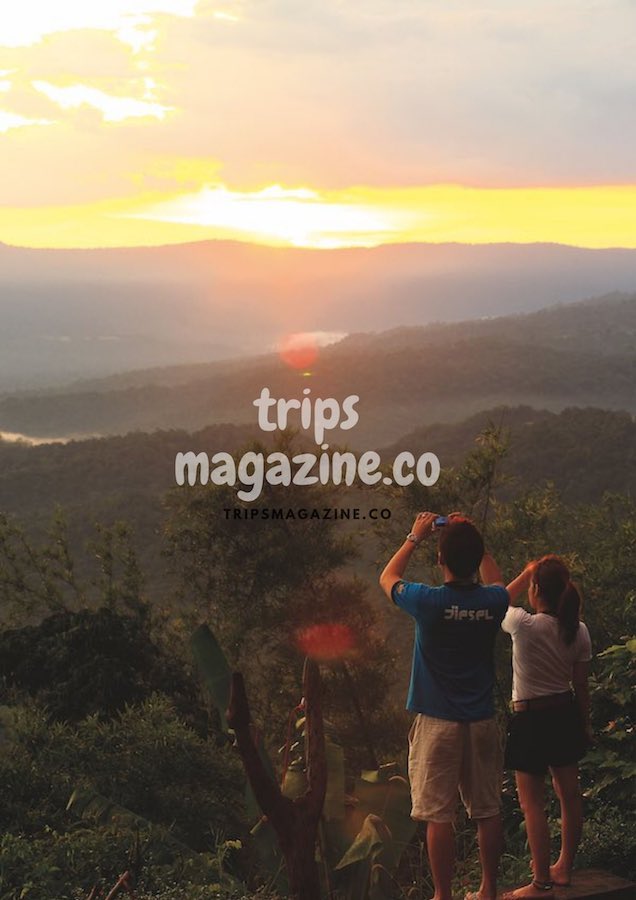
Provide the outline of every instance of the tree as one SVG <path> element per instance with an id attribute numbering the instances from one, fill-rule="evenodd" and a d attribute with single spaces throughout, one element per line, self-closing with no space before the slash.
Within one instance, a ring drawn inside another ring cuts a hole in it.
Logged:
<path id="1" fill-rule="evenodd" d="M 167 531 L 167 553 L 182 582 L 183 615 L 194 624 L 207 619 L 234 668 L 244 673 L 255 714 L 268 724 L 266 731 L 282 737 L 290 709 L 295 705 L 303 658 L 308 652 L 301 645 L 302 635 L 312 628 L 338 626 L 351 636 L 350 644 L 335 655 L 324 658 L 328 718 L 333 715 L 350 739 L 352 765 L 364 758 L 367 766 L 376 760 L 360 721 L 387 725 L 396 711 L 387 711 L 386 696 L 392 668 L 390 651 L 378 628 L 378 618 L 367 599 L 363 583 L 340 575 L 338 570 L 356 554 L 353 541 L 342 533 L 341 522 L 320 518 L 297 518 L 298 510 L 323 510 L 337 505 L 334 488 L 322 487 L 273 486 L 266 483 L 258 507 L 237 499 L 234 489 L 219 486 L 187 487 L 171 493 Z M 261 510 L 283 509 L 283 519 L 261 518 Z M 282 450 L 293 456 L 293 438 L 282 435 Z M 286 519 L 287 510 L 296 515 Z"/>

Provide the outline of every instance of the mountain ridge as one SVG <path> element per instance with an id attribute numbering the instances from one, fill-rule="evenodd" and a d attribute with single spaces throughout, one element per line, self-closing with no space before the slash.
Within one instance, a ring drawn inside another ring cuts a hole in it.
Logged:
<path id="1" fill-rule="evenodd" d="M 0 389 L 39 387 L 113 374 L 124 370 L 198 362 L 268 352 L 289 332 L 325 332 L 384 331 L 396 324 L 419 325 L 437 321 L 462 321 L 475 315 L 490 316 L 523 312 L 619 290 L 633 292 L 636 288 L 636 249 L 591 250 L 555 244 L 409 244 L 327 251 L 298 248 L 272 248 L 234 242 L 203 242 L 162 247 L 91 250 L 37 250 L 5 246 L 0 249 L 0 291 L 3 328 L 0 337 Z"/>
<path id="2" fill-rule="evenodd" d="M 128 431 L 180 428 L 191 430 L 220 423 L 251 424 L 257 419 L 252 402 L 266 385 L 278 399 L 295 397 L 307 386 L 315 396 L 342 398 L 358 393 L 360 421 L 348 439 L 357 446 L 366 446 L 371 439 L 385 444 L 415 421 L 457 421 L 490 406 L 524 404 L 558 410 L 570 406 L 594 406 L 635 411 L 634 362 L 636 355 L 636 295 L 611 295 L 601 299 L 547 309 L 542 312 L 451 324 L 422 326 L 363 336 L 358 334 L 322 349 L 308 379 L 288 367 L 275 353 L 192 370 L 192 378 L 182 371 L 174 382 L 126 380 L 91 385 L 69 391 L 7 395 L 0 399 L 0 430 L 42 437 L 59 437 L 66 433 L 122 434 Z"/>

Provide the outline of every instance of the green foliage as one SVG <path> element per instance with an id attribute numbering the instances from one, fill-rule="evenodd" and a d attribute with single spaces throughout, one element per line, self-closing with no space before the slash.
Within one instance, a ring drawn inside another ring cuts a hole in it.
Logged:
<path id="1" fill-rule="evenodd" d="M 636 637 L 608 648 L 599 655 L 597 669 L 591 683 L 591 692 L 593 723 L 597 737 L 594 747 L 589 751 L 584 761 L 584 776 L 587 796 L 600 799 L 605 804 L 610 802 L 621 808 L 625 796 L 633 795 L 636 787 L 636 693 L 634 689 L 636 678 Z M 632 827 L 636 830 L 636 817 Z"/>
<path id="2" fill-rule="evenodd" d="M 207 688 L 211 695 L 219 716 L 221 728 L 227 730 L 226 712 L 229 704 L 231 683 L 231 672 L 224 653 L 207 625 L 201 625 L 194 633 L 191 638 L 191 647 L 198 666 L 204 678 Z"/>
<path id="3" fill-rule="evenodd" d="M 438 481 L 431 489 L 414 482 L 408 487 L 404 495 L 407 506 L 413 510 L 428 509 L 446 513 L 460 511 L 472 517 L 482 530 L 487 526 L 495 493 L 502 482 L 501 464 L 508 452 L 510 437 L 509 432 L 499 424 L 489 420 L 475 439 L 472 448 L 466 455 L 461 464 L 443 469 Z"/>
<path id="4" fill-rule="evenodd" d="M 66 541 L 74 564 L 73 577 L 93 605 L 106 605 L 108 578 L 87 545 L 105 543 L 95 532 L 95 521 L 116 532 L 124 520 L 135 535 L 134 546 L 147 591 L 156 609 L 161 604 L 173 607 L 175 582 L 167 573 L 161 554 L 161 534 L 166 513 L 160 500 L 173 482 L 172 462 L 176 453 L 193 447 L 209 453 L 221 447 L 232 453 L 259 433 L 255 421 L 253 426 L 215 425 L 193 434 L 178 431 L 128 434 L 122 437 L 29 447 L 0 441 L 0 509 L 16 517 L 29 542 L 41 549 L 40 538 L 59 504 L 64 508 L 67 520 Z M 541 488 L 550 480 L 565 503 L 597 503 L 605 491 L 635 496 L 636 470 L 632 448 L 636 440 L 636 423 L 628 412 L 577 407 L 557 413 L 516 406 L 491 409 L 462 419 L 480 406 L 457 414 L 440 401 L 434 416 L 420 406 L 397 411 L 393 396 L 378 397 L 377 416 L 368 394 L 359 425 L 348 434 L 362 447 L 381 447 L 384 463 L 406 448 L 416 454 L 433 449 L 441 459 L 443 479 L 460 466 L 474 447 L 475 437 L 493 422 L 511 434 L 508 449 L 498 468 L 495 498 L 509 503 L 535 486 Z M 29 608 L 50 612 L 54 603 L 38 583 L 36 568 L 22 568 L 29 589 L 17 591 L 8 582 L 2 605 L 5 616 L 9 604 L 22 618 Z M 126 575 L 126 554 L 114 536 L 116 600 L 120 607 L 135 581 L 134 568 Z M 370 491 L 345 492 L 338 490 L 338 505 L 356 505 L 378 495 Z M 79 599 L 75 588 L 61 581 L 56 584 L 64 604 L 76 608 Z M 367 530 L 367 546 L 372 557 L 377 537 L 391 532 L 384 524 Z M 388 494 L 396 527 L 403 491 Z M 468 508 L 467 498 L 454 492 L 453 508 Z M 235 489 L 227 489 L 227 508 L 237 506 Z M 205 616 L 189 620 L 181 639 Z M 219 529 L 236 527 L 220 513 Z M 301 534 L 303 525 L 295 521 L 288 531 Z M 3 553 L 0 543 L 0 593 L 2 589 Z M 408 395 L 421 404 L 423 395 L 409 391 Z M 227 420 L 235 416 L 236 400 L 245 398 L 238 394 Z M 204 548 L 201 553 L 202 573 L 207 563 Z M 339 522 L 337 534 L 343 535 L 347 527 Z M 182 500 L 195 492 L 183 488 Z M 409 502 L 409 514 L 420 502 Z M 290 385 L 288 397 L 296 391 L 297 385 Z M 242 523 L 249 532 L 255 523 Z M 78 472 L 82 479 L 82 489 L 78 491 Z M 47 537 L 41 545 L 55 543 Z M 204 408 L 212 410 L 208 397 Z"/>
<path id="5" fill-rule="evenodd" d="M 44 823 L 58 833 L 67 833 L 80 818 L 72 805 L 68 814 L 65 809 L 74 790 L 93 791 L 161 828 L 170 829 L 173 839 L 196 851 L 208 850 L 213 843 L 210 830 L 238 835 L 243 831 L 241 816 L 243 779 L 229 750 L 201 738 L 180 721 L 168 699 L 156 694 L 139 706 L 131 706 L 115 719 L 103 721 L 91 716 L 74 726 L 50 722 L 42 710 L 32 707 L 15 707 L 8 718 L 8 736 L 0 760 L 0 781 L 3 785 L 3 803 L 0 809 L 0 831 L 40 839 Z M 131 837 L 139 827 L 139 822 L 131 819 L 123 830 Z M 97 818 L 98 827 L 110 827 L 110 822 Z"/>
<path id="6" fill-rule="evenodd" d="M 278 625 L 295 592 L 304 585 L 311 585 L 315 578 L 345 563 L 355 555 L 352 542 L 341 534 L 333 521 L 297 520 L 249 518 L 253 504 L 238 500 L 235 488 L 212 486 L 175 490 L 169 497 L 169 518 L 166 532 L 167 554 L 181 577 L 185 598 L 193 602 L 196 613 L 208 619 L 230 658 L 239 654 L 252 636 L 256 645 L 270 629 Z M 284 486 L 265 483 L 259 507 L 307 508 L 332 506 L 334 498 L 333 488 Z M 294 455 L 293 435 L 282 433 L 275 449 Z M 261 444 L 252 444 L 237 452 L 237 459 L 247 450 L 268 452 Z M 233 509 L 243 512 L 247 518 L 233 518 Z"/>
<path id="7" fill-rule="evenodd" d="M 397 765 L 393 763 L 363 772 L 355 781 L 351 794 L 345 795 L 345 755 L 342 748 L 333 737 L 334 727 L 332 722 L 325 722 L 325 750 L 327 769 L 327 786 L 320 827 L 320 847 L 321 859 L 327 872 L 331 867 L 332 875 L 325 878 L 326 885 L 334 877 L 344 897 L 354 900 L 377 900 L 388 895 L 393 874 L 415 831 L 415 824 L 410 817 L 411 801 L 408 782 L 397 774 Z M 214 702 L 225 723 L 224 711 L 229 702 L 228 685 L 229 669 L 222 650 L 207 626 L 199 626 L 191 640 L 194 653 Z M 307 791 L 306 750 L 299 740 L 292 742 L 292 715 L 290 715 L 288 735 L 284 748 L 284 770 L 281 790 L 285 797 L 295 801 Z M 264 862 L 273 873 L 280 867 L 280 850 L 271 839 L 273 835 L 269 825 L 260 820 L 252 833 L 260 832 L 259 847 L 265 854 Z M 301 704 L 297 709 L 296 730 L 303 730 L 306 739 L 304 710 Z M 270 761 L 259 747 L 265 768 L 275 780 Z M 358 706 L 359 726 L 366 730 L 367 724 Z"/>
<path id="8" fill-rule="evenodd" d="M 111 609 L 119 608 L 144 618 L 149 610 L 142 597 L 143 579 L 133 544 L 132 528 L 124 522 L 118 521 L 111 526 L 95 525 L 96 538 L 86 544 L 93 566 L 97 563 L 99 572 L 93 579 L 93 587 L 78 575 L 75 557 L 71 544 L 67 518 L 57 506 L 50 523 L 39 541 L 30 536 L 18 521 L 4 513 L 0 513 L 0 598 L 3 602 L 3 615 L 6 621 L 13 619 L 23 623 L 24 619 L 56 612 L 63 612 L 95 602 Z"/>
<path id="9" fill-rule="evenodd" d="M 248 896 L 245 886 L 227 871 L 242 844 L 238 841 L 220 841 L 212 851 L 189 858 L 171 857 L 166 853 L 163 831 L 153 828 L 141 834 L 118 825 L 87 828 L 78 826 L 62 833 L 46 827 L 41 835 L 27 837 L 20 835 L 7 834 L 0 838 L 0 896 L 6 900 L 85 900 L 94 885 L 99 885 L 108 892 L 114 885 L 122 872 L 130 871 L 138 900 L 242 900 Z M 251 896 L 276 900 L 270 893 L 258 892 Z"/>
<path id="10" fill-rule="evenodd" d="M 92 713 L 105 718 L 121 712 L 127 704 L 139 702 L 157 691 L 172 695 L 183 713 L 192 718 L 197 715 L 196 686 L 176 660 L 152 640 L 145 618 L 123 616 L 110 609 L 104 608 L 95 611 L 87 610 L 58 612 L 39 623 L 0 633 L 0 674 L 4 683 L 4 690 L 0 689 L 0 701 L 8 697 L 12 689 L 27 693 L 45 707 L 52 718 L 77 722 Z"/>
<path id="11" fill-rule="evenodd" d="M 617 804 L 603 803 L 594 806 L 584 822 L 583 831 L 577 862 L 579 866 L 603 869 L 631 880 L 636 880 L 636 817 L 632 809 L 628 808 L 625 801 L 628 797 L 633 798 L 633 791 L 623 797 L 623 802 Z"/>
<path id="12" fill-rule="evenodd" d="M 114 827 L 90 830 L 59 831 L 47 825 L 36 835 L 5 833 L 0 840 L 0 896 L 5 900 L 49 900 L 54 897 L 58 900 L 65 900 L 75 895 L 75 887 L 83 885 L 82 897 L 86 897 L 91 885 L 103 876 L 113 880 L 128 867 L 131 844 L 131 834 Z"/>
<path id="13" fill-rule="evenodd" d="M 66 537 L 66 524 L 62 514 L 57 511 L 46 539 L 38 548 L 28 539 L 23 528 L 15 520 L 0 512 L 0 597 L 5 613 L 18 612 L 21 618 L 42 610 L 57 611 L 66 609 L 71 596 L 77 597 L 81 592 L 76 580 L 74 568 Z"/>
<path id="14" fill-rule="evenodd" d="M 267 887 L 248 893 L 241 887 L 233 888 L 214 882 L 205 885 L 188 882 L 171 883 L 170 879 L 166 879 L 161 887 L 155 891 L 149 892 L 144 891 L 136 894 L 137 900 L 282 900 L 281 896 L 271 892 Z"/>
<path id="15" fill-rule="evenodd" d="M 110 526 L 99 533 L 91 551 L 99 566 L 93 589 L 86 589 L 91 573 L 77 565 L 66 525 L 61 516 L 41 542 L 33 542 L 14 520 L 0 520 L 0 589 L 4 600 L 32 619 L 53 608 L 54 616 L 0 634 L 1 701 L 9 705 L 0 714 L 7 735 L 0 761 L 3 803 L 0 807 L 0 898 L 65 899 L 101 880 L 111 886 L 124 869 L 135 866 L 140 875 L 139 898 L 163 900 L 248 897 L 236 875 L 248 871 L 247 850 L 226 848 L 225 834 L 254 848 L 263 837 L 248 837 L 242 816 L 244 780 L 228 747 L 202 738 L 209 726 L 188 671 L 166 652 L 166 642 L 183 655 L 188 651 L 174 639 L 205 617 L 214 627 L 234 666 L 244 670 L 255 713 L 275 747 L 282 740 L 288 712 L 296 706 L 303 653 L 298 637 L 308 628 L 342 625 L 354 638 L 346 653 L 322 660 L 325 711 L 331 735 L 329 821 L 323 825 L 323 847 L 335 866 L 355 840 L 369 814 L 379 816 L 391 831 L 393 843 L 358 840 L 370 851 L 361 866 L 364 889 L 388 890 L 382 873 L 392 869 L 410 837 L 401 835 L 400 815 L 411 829 L 404 790 L 394 811 L 384 783 L 347 777 L 348 802 L 342 818 L 334 811 L 343 801 L 346 772 L 377 768 L 376 759 L 391 757 L 404 745 L 407 723 L 392 685 L 396 673 L 405 681 L 411 644 L 410 622 L 387 640 L 389 630 L 362 580 L 342 571 L 343 564 L 353 565 L 352 544 L 339 522 L 226 520 L 224 509 L 243 508 L 232 489 L 213 488 L 175 491 L 170 505 L 170 561 L 183 587 L 179 618 L 144 603 L 139 570 L 126 527 Z M 552 550 L 564 556 L 584 589 L 587 620 L 598 655 L 592 685 L 593 720 L 598 739 L 582 766 L 588 809 L 580 861 L 629 875 L 636 827 L 623 802 L 633 783 L 634 661 L 634 588 L 636 581 L 636 506 L 630 495 L 607 494 L 598 502 L 572 506 L 563 492 L 567 472 L 560 472 L 560 485 L 540 483 L 529 490 L 508 465 L 520 446 L 498 423 L 489 426 L 466 460 L 446 469 L 436 487 L 394 493 L 392 504 L 395 534 L 403 534 L 417 508 L 469 511 L 485 527 L 488 543 L 509 578 L 529 560 Z M 524 876 L 527 859 L 519 809 L 508 793 L 504 799 L 508 849 L 502 881 L 512 883 Z M 269 488 L 261 503 L 268 506 L 329 506 L 333 501 L 329 491 Z M 429 889 L 420 849 L 412 843 L 397 872 L 404 892 L 415 884 L 423 897 Z M 473 829 L 461 830 L 457 888 L 475 887 L 477 865 Z M 557 418 L 575 431 L 583 420 L 602 430 L 604 417 L 572 411 Z M 92 819 L 65 805 L 76 787 L 94 802 Z M 435 577 L 434 541 L 418 552 L 418 563 Z M 70 610 L 89 597 L 105 603 L 97 612 Z M 501 681 L 509 678 L 509 649 L 501 644 Z M 611 416 L 617 436 L 634 427 Z M 288 773 L 302 780 L 302 764 Z M 559 445 L 555 422 L 550 440 Z M 163 630 L 164 644 L 151 636 Z"/>
<path id="16" fill-rule="evenodd" d="M 380 817 L 370 814 L 365 818 L 362 828 L 342 859 L 336 867 L 336 882 L 339 886 L 343 897 L 349 900 L 380 900 L 390 896 L 391 878 L 387 865 L 388 850 L 392 842 L 391 832 Z"/>
<path id="17" fill-rule="evenodd" d="M 125 523 L 120 521 L 109 527 L 98 524 L 96 527 L 97 539 L 89 544 L 89 548 L 98 562 L 100 573 L 97 581 L 103 605 L 110 609 L 122 608 L 144 617 L 148 610 L 142 599 L 143 578 L 133 546 L 131 528 Z"/>
<path id="18" fill-rule="evenodd" d="M 599 503 L 572 507 L 565 503 L 553 484 L 549 484 L 518 494 L 510 503 L 496 500 L 492 503 L 487 535 L 489 548 L 501 566 L 505 578 L 510 581 L 530 561 L 553 551 L 565 559 L 583 595 L 583 617 L 589 627 L 594 647 L 602 650 L 619 637 L 632 632 L 636 626 L 636 605 L 634 601 L 634 585 L 636 581 L 636 500 L 626 495 L 605 494 Z"/>
<path id="19" fill-rule="evenodd" d="M 400 714 L 385 702 L 387 685 L 393 674 L 393 656 L 380 626 L 380 618 L 367 597 L 366 587 L 360 580 L 335 576 L 335 571 L 354 556 L 352 543 L 333 520 L 271 520 L 226 518 L 225 509 L 248 511 L 252 505 L 238 502 L 233 489 L 211 486 L 174 492 L 171 501 L 171 517 L 167 536 L 170 558 L 182 581 L 185 608 L 190 618 L 201 617 L 210 624 L 232 667 L 244 674 L 255 719 L 261 724 L 272 749 L 280 743 L 290 708 L 295 707 L 304 652 L 299 646 L 299 636 L 307 627 L 340 624 L 352 634 L 352 645 L 347 655 L 335 658 L 325 668 L 325 694 L 331 716 L 341 733 L 353 768 L 374 766 L 383 747 L 394 743 Z M 267 486 L 259 503 L 266 507 L 321 508 L 333 506 L 333 489 Z M 368 730 L 375 735 L 373 748 L 361 732 L 359 709 L 368 721 Z M 281 447 L 292 454 L 294 436 L 283 433 Z"/>

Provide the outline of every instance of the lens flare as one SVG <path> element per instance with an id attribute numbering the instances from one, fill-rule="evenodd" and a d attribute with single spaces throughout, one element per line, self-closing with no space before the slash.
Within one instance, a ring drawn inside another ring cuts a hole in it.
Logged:
<path id="1" fill-rule="evenodd" d="M 296 632 L 296 643 L 302 654 L 315 660 L 324 662 L 339 660 L 351 654 L 355 646 L 355 640 L 351 629 L 348 625 L 340 623 L 325 623 L 309 626 Z"/>
<path id="2" fill-rule="evenodd" d="M 310 370 L 318 357 L 319 349 L 319 345 L 315 336 L 311 334 L 302 332 L 285 336 L 279 346 L 279 354 L 282 360 L 289 366 L 294 369 L 303 371 Z"/>

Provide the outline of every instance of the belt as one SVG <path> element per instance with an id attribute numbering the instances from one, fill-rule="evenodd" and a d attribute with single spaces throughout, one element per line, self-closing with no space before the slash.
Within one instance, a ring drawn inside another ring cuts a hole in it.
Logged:
<path id="1" fill-rule="evenodd" d="M 514 712 L 519 712 L 531 710 L 537 710 L 554 708 L 567 705 L 572 701 L 573 697 L 571 691 L 568 691 L 555 694 L 542 696 L 525 700 L 512 701 L 511 705 Z"/>

